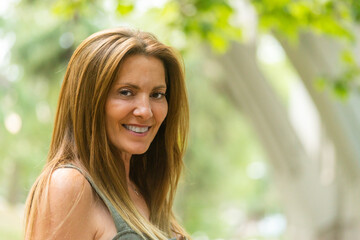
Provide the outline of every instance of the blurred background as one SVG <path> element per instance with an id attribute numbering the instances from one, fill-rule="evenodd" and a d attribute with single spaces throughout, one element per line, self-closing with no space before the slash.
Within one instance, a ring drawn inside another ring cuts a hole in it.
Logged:
<path id="1" fill-rule="evenodd" d="M 119 26 L 128 26 L 152 32 L 162 41 L 177 48 L 184 58 L 191 111 L 191 126 L 188 151 L 185 158 L 186 168 L 176 199 L 176 214 L 195 240 L 269 239 L 304 240 L 335 240 L 360 239 L 360 57 L 360 2 L 355 0 L 113 0 L 0 0 L 0 240 L 22 240 L 24 203 L 29 190 L 44 165 L 50 141 L 59 90 L 69 59 L 76 46 L 89 35 L 99 30 Z"/>

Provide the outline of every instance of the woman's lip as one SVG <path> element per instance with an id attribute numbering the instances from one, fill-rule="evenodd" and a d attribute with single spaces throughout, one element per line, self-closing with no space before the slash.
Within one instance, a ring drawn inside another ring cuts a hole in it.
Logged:
<path id="1" fill-rule="evenodd" d="M 145 136 L 149 133 L 151 126 L 141 125 L 134 125 L 122 124 L 122 125 L 127 131 L 133 135 L 138 136 Z M 144 126 L 145 127 L 140 127 L 140 126 Z"/>

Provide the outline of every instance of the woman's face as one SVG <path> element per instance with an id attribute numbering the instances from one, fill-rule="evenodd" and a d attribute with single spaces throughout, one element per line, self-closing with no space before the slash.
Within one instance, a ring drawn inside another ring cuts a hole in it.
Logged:
<path id="1" fill-rule="evenodd" d="M 133 55 L 124 59 L 119 68 L 118 77 L 111 88 L 105 105 L 106 125 L 106 129 L 108 137 L 112 144 L 123 154 L 141 154 L 147 151 L 167 113 L 168 109 L 168 104 L 165 95 L 166 91 L 165 70 L 162 61 L 154 57 L 141 55 Z"/>

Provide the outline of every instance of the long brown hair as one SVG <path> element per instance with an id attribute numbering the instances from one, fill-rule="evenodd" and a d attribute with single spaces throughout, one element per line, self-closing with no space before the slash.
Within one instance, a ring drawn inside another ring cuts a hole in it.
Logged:
<path id="1" fill-rule="evenodd" d="M 50 178 L 53 170 L 63 164 L 74 163 L 81 166 L 91 177 L 105 195 L 110 200 L 127 223 L 137 232 L 141 235 L 156 239 L 165 239 L 169 237 L 175 232 L 189 237 L 177 222 L 172 211 L 173 200 L 183 165 L 182 159 L 185 151 L 189 124 L 188 104 L 184 76 L 183 65 L 181 59 L 173 49 L 159 42 L 152 34 L 125 28 L 116 28 L 95 33 L 83 41 L 75 51 L 70 60 L 63 82 L 59 98 L 52 139 L 46 165 L 29 194 L 26 206 L 26 221 L 25 228 L 26 236 L 32 236 L 34 222 L 37 216 L 37 209 L 41 201 L 46 200 Z M 126 56 L 137 54 L 156 57 L 163 62 L 166 74 L 168 110 L 168 114 L 149 148 L 144 154 L 132 156 L 130 167 L 130 177 L 140 189 L 149 208 L 150 214 L 150 221 L 144 218 L 136 209 L 129 196 L 127 189 L 124 165 L 119 155 L 108 139 L 105 128 L 105 102 L 112 84 L 116 79 L 119 67 Z"/>

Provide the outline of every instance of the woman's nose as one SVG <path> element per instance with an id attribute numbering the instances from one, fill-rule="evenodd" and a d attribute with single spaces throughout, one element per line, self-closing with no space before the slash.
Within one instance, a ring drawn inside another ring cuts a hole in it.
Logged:
<path id="1" fill-rule="evenodd" d="M 140 117 L 144 119 L 148 119 L 152 117 L 153 115 L 151 107 L 150 100 L 148 96 L 142 96 L 141 98 L 140 96 L 136 102 L 136 105 L 134 110 L 133 113 L 135 116 Z"/>

